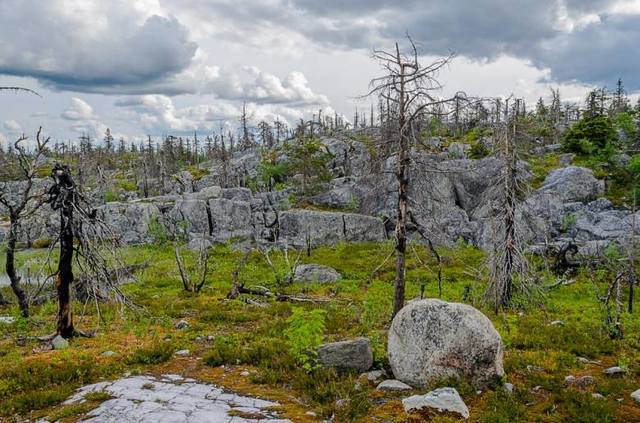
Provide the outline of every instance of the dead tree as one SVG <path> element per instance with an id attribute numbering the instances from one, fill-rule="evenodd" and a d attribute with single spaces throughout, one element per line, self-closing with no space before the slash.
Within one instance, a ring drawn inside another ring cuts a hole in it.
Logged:
<path id="1" fill-rule="evenodd" d="M 496 311 L 510 306 L 516 289 L 529 298 L 532 294 L 533 285 L 529 279 L 529 266 L 523 250 L 523 241 L 518 229 L 518 225 L 516 213 L 518 205 L 524 195 L 525 189 L 518 173 L 518 156 L 516 148 L 516 143 L 518 119 L 515 113 L 505 124 L 497 126 L 496 131 L 501 143 L 500 149 L 501 171 L 495 185 L 497 189 L 497 197 L 494 204 L 493 223 L 499 227 L 500 231 L 495 230 L 494 245 L 489 259 L 490 277 L 489 284 L 485 293 L 485 298 L 493 306 Z M 504 108 L 508 109 L 508 99 Z"/>
<path id="2" fill-rule="evenodd" d="M 16 248 L 20 232 L 21 224 L 40 209 L 46 199 L 46 191 L 40 190 L 35 186 L 38 166 L 46 151 L 49 138 L 42 139 L 42 128 L 39 128 L 36 137 L 36 145 L 33 153 L 29 153 L 24 144 L 29 138 L 23 135 L 13 144 L 17 160 L 18 180 L 22 181 L 21 194 L 13 196 L 8 188 L 7 182 L 0 184 L 0 204 L 8 211 L 10 226 L 6 241 L 6 252 L 5 269 L 10 281 L 10 286 L 18 301 L 21 314 L 24 318 L 29 316 L 29 300 L 27 294 L 20 284 L 21 278 L 17 273 L 15 267 L 15 260 Z"/>
<path id="3" fill-rule="evenodd" d="M 251 254 L 256 249 L 250 248 L 246 250 L 244 255 L 232 273 L 232 287 L 227 295 L 227 299 L 237 299 L 243 294 L 270 298 L 282 302 L 286 301 L 290 302 L 309 303 L 323 303 L 331 301 L 326 298 L 314 298 L 303 296 L 285 294 L 271 291 L 269 288 L 261 286 L 246 286 L 240 275 L 243 269 L 249 261 Z M 260 252 L 273 272 L 276 279 L 276 283 L 281 286 L 285 283 L 291 284 L 293 280 L 294 273 L 300 258 L 301 253 L 299 250 L 294 263 L 292 264 L 286 252 L 285 261 L 287 266 L 284 275 L 277 269 L 266 250 L 260 248 Z M 264 305 L 251 299 L 246 299 L 245 302 L 254 305 Z"/>
<path id="4" fill-rule="evenodd" d="M 411 38 L 407 36 L 409 44 L 409 54 L 402 54 L 397 42 L 394 53 L 375 49 L 372 57 L 379 62 L 386 75 L 371 80 L 371 89 L 366 96 L 377 95 L 389 103 L 393 129 L 389 131 L 392 155 L 396 156 L 396 165 L 395 176 L 397 183 L 397 210 L 395 234 L 396 269 L 393 316 L 404 306 L 405 294 L 405 260 L 407 245 L 407 226 L 409 199 L 409 172 L 411 160 L 410 154 L 411 148 L 417 142 L 418 123 L 433 106 L 452 101 L 436 97 L 435 92 L 443 88 L 436 78 L 439 71 L 452 61 L 452 55 L 437 60 L 424 67 L 418 59 L 418 49 Z"/>
<path id="5" fill-rule="evenodd" d="M 240 142 L 240 149 L 245 150 L 253 146 L 253 142 L 252 137 L 249 131 L 249 122 L 252 117 L 247 110 L 246 105 L 246 101 L 242 106 L 242 111 L 239 120 L 241 127 L 242 132 Z"/>
<path id="6" fill-rule="evenodd" d="M 176 262 L 181 280 L 184 288 L 187 292 L 198 293 L 204 285 L 209 271 L 208 263 L 209 257 L 209 250 L 204 241 L 200 243 L 197 261 L 195 267 L 195 272 L 197 272 L 197 281 L 193 278 L 184 262 L 180 249 L 176 246 L 175 253 Z"/>
<path id="7" fill-rule="evenodd" d="M 627 282 L 629 290 L 627 310 L 629 314 L 633 313 L 634 293 L 634 287 L 636 283 L 636 270 L 635 265 L 636 257 L 635 252 L 636 246 L 635 242 L 636 224 L 636 188 L 634 183 L 633 192 L 632 223 L 632 227 L 628 249 L 627 259 L 628 263 L 627 268 Z"/>
<path id="8" fill-rule="evenodd" d="M 273 272 L 276 284 L 280 287 L 288 286 L 294 283 L 295 271 L 298 266 L 301 256 L 302 250 L 298 250 L 295 260 L 292 262 L 289 256 L 289 249 L 287 244 L 283 251 L 284 265 L 284 269 L 279 269 L 272 260 L 268 249 L 262 248 L 257 249 L 261 253 L 269 267 Z"/>
<path id="9" fill-rule="evenodd" d="M 50 189 L 47 201 L 51 204 L 53 210 L 58 211 L 60 220 L 59 238 L 59 258 L 55 282 L 58 301 L 57 325 L 55 334 L 67 338 L 86 334 L 74 328 L 72 310 L 72 288 L 74 281 L 73 265 L 74 260 L 86 284 L 83 288 L 95 302 L 99 316 L 101 316 L 98 302 L 103 292 L 113 293 L 115 301 L 124 305 L 132 305 L 119 288 L 120 283 L 118 272 L 114 273 L 113 268 L 119 268 L 118 245 L 115 237 L 108 226 L 97 217 L 97 210 L 93 209 L 82 193 L 81 187 L 77 186 L 67 165 L 56 164 L 51 173 L 54 184 Z"/>

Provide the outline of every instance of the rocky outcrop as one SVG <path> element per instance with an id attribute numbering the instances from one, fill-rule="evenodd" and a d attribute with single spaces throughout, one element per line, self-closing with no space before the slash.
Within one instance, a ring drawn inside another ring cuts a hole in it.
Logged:
<path id="1" fill-rule="evenodd" d="M 279 215 L 279 240 L 298 247 L 332 245 L 342 241 L 350 242 L 381 241 L 387 238 L 382 220 L 371 216 L 357 214 L 333 212 L 325 212 L 299 209 L 286 211 Z"/>
<path id="2" fill-rule="evenodd" d="M 154 241 L 150 225 L 154 222 L 162 226 L 162 215 L 159 208 L 155 204 L 149 203 L 129 203 L 111 202 L 97 208 L 97 216 L 105 222 L 112 232 L 122 243 L 129 244 L 136 244 Z"/>
<path id="3" fill-rule="evenodd" d="M 209 172 L 198 181 L 186 170 L 146 185 L 159 196 L 105 204 L 101 189 L 91 191 L 89 196 L 124 243 L 142 243 L 150 241 L 149 227 L 164 230 L 168 236 L 184 240 L 205 239 L 207 243 L 249 240 L 304 248 L 346 242 L 381 241 L 391 237 L 396 218 L 396 181 L 393 173 L 397 164 L 394 156 L 384 160 L 384 154 L 371 148 L 366 130 L 351 138 L 343 135 L 322 138 L 321 142 L 330 156 L 328 167 L 333 178 L 325 191 L 309 199 L 311 203 L 334 211 L 302 210 L 291 209 L 288 199 L 296 191 L 292 188 L 276 192 L 253 192 L 247 188 L 250 182 L 253 189 L 264 189 L 258 178 L 261 154 L 258 148 L 235 153 L 223 164 L 216 160 L 200 166 Z M 414 225 L 419 225 L 435 245 L 451 245 L 460 239 L 484 249 L 490 249 L 495 239 L 501 237 L 502 223 L 494 219 L 495 200 L 500 196 L 496 184 L 501 172 L 501 163 L 495 156 L 473 161 L 464 158 L 465 145 L 454 145 L 445 153 L 440 140 L 434 138 L 427 142 L 432 148 L 414 150 L 411 154 L 409 200 L 412 220 L 408 227 L 410 238 L 421 240 Z M 608 201 L 599 198 L 603 193 L 603 184 L 586 168 L 570 166 L 551 171 L 539 189 L 535 190 L 517 207 L 517 230 L 529 244 L 561 243 L 574 238 L 582 251 L 594 251 L 612 242 L 620 243 L 629 233 L 633 219 L 628 210 L 614 208 Z M 22 224 L 20 240 L 30 245 L 37 239 L 55 239 L 59 218 L 47 205 Z M 524 180 L 532 177 L 525 163 L 519 163 L 518 178 Z M 8 183 L 5 189 L 14 196 L 19 194 L 22 182 Z M 38 189 L 46 189 L 48 179 L 38 180 Z M 285 160 L 284 150 L 277 150 L 277 160 Z"/>
<path id="4" fill-rule="evenodd" d="M 373 363 L 373 355 L 368 338 L 358 338 L 351 340 L 343 341 L 324 344 L 318 347 L 317 352 L 318 360 L 322 366 L 335 368 L 339 370 L 355 370 L 359 372 L 363 372 L 369 370 Z"/>
<path id="5" fill-rule="evenodd" d="M 451 378 L 464 378 L 477 387 L 484 387 L 503 376 L 503 349 L 501 339 L 490 320 L 474 307 L 464 304 L 450 303 L 434 299 L 412 301 L 395 316 L 391 325 L 388 338 L 388 358 L 395 378 L 414 387 L 425 387 L 431 383 Z"/>

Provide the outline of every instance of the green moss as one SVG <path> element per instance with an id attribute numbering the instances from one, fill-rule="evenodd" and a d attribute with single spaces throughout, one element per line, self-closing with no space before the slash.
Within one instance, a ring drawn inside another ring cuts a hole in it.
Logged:
<path id="1" fill-rule="evenodd" d="M 197 297 L 184 292 L 177 280 L 172 244 L 127 247 L 123 252 L 128 264 L 149 263 L 149 267 L 138 274 L 138 282 L 123 286 L 124 292 L 143 309 L 123 311 L 111 304 L 102 305 L 100 321 L 95 308 L 74 304 L 79 328 L 88 329 L 100 322 L 100 337 L 93 339 L 74 339 L 68 351 L 33 354 L 34 342 L 19 348 L 13 342 L 0 341 L 0 406 L 3 416 L 26 415 L 33 410 L 43 413 L 69 396 L 80 385 L 115 377 L 126 371 L 152 372 L 168 366 L 183 366 L 183 362 L 173 358 L 174 348 L 189 348 L 201 370 L 222 365 L 247 367 L 252 370 L 245 382 L 261 386 L 265 391 L 285 387 L 288 394 L 326 418 L 335 415 L 335 421 L 373 421 L 389 412 L 365 382 L 356 387 L 356 375 L 338 374 L 330 369 L 303 369 L 290 349 L 285 334 L 294 304 L 253 296 L 262 306 L 225 298 L 231 284 L 231 275 L 244 253 L 223 245 L 212 248 L 211 259 L 215 264 L 202 292 Z M 486 283 L 483 265 L 486 254 L 461 242 L 453 247 L 438 249 L 443 261 L 442 299 L 450 301 L 463 301 L 481 308 L 491 319 L 504 341 L 506 379 L 517 386 L 514 395 L 506 396 L 498 386 L 479 395 L 464 381 L 447 381 L 458 388 L 478 421 L 597 421 L 599 414 L 609 420 L 632 421 L 639 419 L 632 407 L 618 404 L 614 398 L 626 398 L 640 383 L 637 364 L 640 357 L 640 325 L 634 315 L 624 315 L 625 338 L 611 342 L 603 328 L 601 310 L 594 291 L 605 292 L 612 274 L 600 267 L 575 274 L 575 283 L 549 291 L 543 307 L 530 306 L 520 314 L 512 312 L 497 315 L 483 307 L 481 299 Z M 374 351 L 374 368 L 386 368 L 386 332 L 389 326 L 395 262 L 391 257 L 372 278 L 371 272 L 393 251 L 393 243 L 343 244 L 315 249 L 301 257 L 302 262 L 329 265 L 342 273 L 343 280 L 335 284 L 295 284 L 279 288 L 261 254 L 252 254 L 238 276 L 247 286 L 260 285 L 284 293 L 332 299 L 314 304 L 299 304 L 306 314 L 321 309 L 325 314 L 322 342 L 367 335 Z M 439 297 L 435 258 L 421 245 L 412 245 L 407 256 L 407 299 L 418 297 L 421 283 L 425 285 L 425 297 Z M 52 332 L 57 303 L 52 301 L 32 306 L 32 318 L 13 325 L 0 325 L 0 339 L 12 340 L 19 336 Z M 594 388 L 608 398 L 602 402 L 591 401 L 590 392 L 566 388 L 563 376 L 591 374 L 598 379 Z M 630 368 L 625 378 L 609 379 L 600 375 L 601 367 L 579 364 L 578 355 L 602 360 L 603 365 L 624 364 Z M 21 264 L 44 257 L 45 251 L 28 251 L 18 256 Z M 544 268 L 544 263 L 534 261 L 545 284 L 556 281 Z M 18 315 L 16 305 L 0 308 L 1 315 Z M 99 355 L 107 349 L 117 351 L 120 358 L 105 359 Z M 62 408 L 59 415 L 79 416 L 83 410 Z M 189 328 L 180 331 L 174 327 L 179 318 L 188 320 Z M 278 267 L 285 261 L 281 253 L 271 256 Z M 398 422 L 405 421 L 404 413 L 391 413 Z M 545 369 L 534 373 L 526 368 L 532 365 Z M 552 320 L 562 320 L 565 325 L 549 325 Z M 96 402 L 106 398 L 90 398 Z"/>

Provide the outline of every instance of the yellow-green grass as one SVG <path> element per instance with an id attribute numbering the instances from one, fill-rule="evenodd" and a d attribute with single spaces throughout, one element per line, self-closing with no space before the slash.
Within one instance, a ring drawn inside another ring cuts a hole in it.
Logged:
<path id="1" fill-rule="evenodd" d="M 172 245 L 154 245 L 124 248 L 121 253 L 127 264 L 146 263 L 150 265 L 139 273 L 137 282 L 125 286 L 125 292 L 138 307 L 130 310 L 113 304 L 101 304 L 99 319 L 95 304 L 74 304 L 76 326 L 80 329 L 99 329 L 95 338 L 74 338 L 68 350 L 33 352 L 40 343 L 28 339 L 25 346 L 16 346 L 16 338 L 53 333 L 56 304 L 51 301 L 32 308 L 32 318 L 9 325 L 0 324 L 0 417 L 9 420 L 14 414 L 33 419 L 49 416 L 69 421 L 80 419 L 89 407 L 58 406 L 80 385 L 119 377 L 125 372 L 159 374 L 168 372 L 184 374 L 246 393 L 279 400 L 283 415 L 295 421 L 314 421 L 334 415 L 338 421 L 421 421 L 422 416 L 405 414 L 398 395 L 381 393 L 354 374 L 339 374 L 330 370 L 303 370 L 288 349 L 284 333 L 293 307 L 320 308 L 326 310 L 324 342 L 359 336 L 370 336 L 375 354 L 375 368 L 386 368 L 386 330 L 390 322 L 394 269 L 393 256 L 375 275 L 371 274 L 394 248 L 390 243 L 373 244 L 344 244 L 312 250 L 310 257 L 303 254 L 300 261 L 331 265 L 343 275 L 343 280 L 335 284 L 276 286 L 275 278 L 260 254 L 252 254 L 239 279 L 249 285 L 260 285 L 279 292 L 331 300 L 327 302 L 294 304 L 256 297 L 265 307 L 225 299 L 231 285 L 231 275 L 244 254 L 225 245 L 214 248 L 210 258 L 211 272 L 200 294 L 185 293 L 177 275 Z M 442 300 L 468 302 L 486 312 L 502 336 L 506 349 L 505 360 L 506 380 L 515 384 L 515 393 L 507 396 L 499 386 L 478 393 L 464 381 L 444 381 L 440 384 L 455 385 L 470 408 L 472 421 L 640 421 L 640 412 L 628 395 L 640 386 L 638 375 L 640 329 L 635 316 L 624 315 L 625 338 L 611 341 L 602 324 L 602 310 L 595 293 L 603 290 L 611 277 L 605 271 L 577 273 L 574 283 L 549 290 L 544 298 L 526 304 L 520 309 L 496 315 L 481 302 L 486 283 L 483 252 L 461 244 L 439 251 L 443 259 Z M 438 297 L 435 260 L 423 247 L 417 246 L 408 254 L 407 298 L 416 298 L 423 283 L 426 297 Z M 596 384 L 581 389 L 565 386 L 564 376 L 594 375 Z M 601 373 L 609 365 L 621 365 L 629 368 L 625 377 L 610 379 Z M 30 263 L 45 250 L 19 254 L 19 263 Z M 0 315 L 19 316 L 16 305 L 0 308 Z M 551 284 L 555 279 L 538 265 L 542 283 Z M 173 357 L 173 350 L 190 349 L 190 358 Z M 578 357 L 600 360 L 601 364 L 579 364 Z M 176 329 L 175 324 L 183 318 L 190 324 L 185 330 Z M 282 254 L 272 254 L 276 266 L 284 266 Z M 107 349 L 118 353 L 111 358 L 100 355 Z M 605 399 L 593 399 L 592 391 L 605 395 Z M 452 417 L 432 417 L 437 421 L 453 421 Z M 317 412 L 316 420 L 304 412 L 310 410 Z M 542 367 L 543 371 L 530 371 L 527 366 Z M 92 398 L 89 405 L 98 403 L 105 398 Z M 549 324 L 558 319 L 564 324 Z M 10 290 L 2 293 L 10 299 Z"/>

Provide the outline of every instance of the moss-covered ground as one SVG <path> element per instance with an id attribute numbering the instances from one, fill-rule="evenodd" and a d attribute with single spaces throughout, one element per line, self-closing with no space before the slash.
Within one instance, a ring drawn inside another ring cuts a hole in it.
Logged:
<path id="1" fill-rule="evenodd" d="M 224 386 L 244 394 L 257 395 L 280 401 L 282 415 L 296 422 L 317 421 L 334 416 L 335 421 L 423 422 L 424 416 L 405 414 L 397 394 L 383 394 L 354 374 L 340 374 L 308 365 L 306 370 L 293 354 L 285 336 L 294 307 L 325 310 L 323 342 L 368 335 L 375 353 L 374 368 L 386 368 L 386 330 L 390 322 L 394 259 L 389 260 L 372 279 L 372 272 L 394 248 L 389 243 L 346 245 L 316 249 L 300 260 L 327 265 L 339 270 L 345 279 L 337 284 L 276 286 L 273 274 L 259 253 L 252 256 L 240 273 L 240 279 L 250 285 L 266 286 L 275 291 L 326 299 L 330 301 L 296 304 L 254 297 L 262 306 L 226 298 L 233 272 L 243 254 L 225 246 L 215 247 L 210 259 L 213 270 L 200 294 L 185 293 L 177 275 L 172 245 L 130 247 L 122 251 L 127 263 L 149 263 L 136 282 L 126 285 L 126 293 L 139 306 L 135 310 L 105 303 L 101 307 L 101 320 L 94 304 L 74 304 L 76 326 L 81 329 L 98 329 L 94 338 L 74 338 L 67 350 L 35 352 L 40 343 L 28 337 L 53 333 L 56 304 L 50 301 L 32 308 L 32 318 L 0 325 L 0 419 L 8 421 L 46 417 L 52 420 L 75 421 L 106 397 L 97 395 L 81 405 L 59 406 L 80 385 L 118 377 L 125 373 L 178 373 Z M 582 272 L 575 276 L 575 283 L 548 290 L 545 297 L 518 310 L 496 314 L 481 303 L 485 285 L 483 252 L 461 244 L 454 248 L 439 250 L 443 258 L 442 299 L 473 304 L 488 315 L 504 339 L 506 380 L 516 386 L 511 396 L 500 386 L 478 392 L 463 381 L 442 381 L 457 388 L 471 411 L 471 421 L 502 422 L 534 421 L 561 422 L 640 421 L 640 408 L 628 395 L 640 387 L 640 324 L 636 315 L 624 315 L 624 338 L 612 341 L 603 325 L 602 309 L 596 297 L 609 283 L 607 272 Z M 439 297 L 435 260 L 421 247 L 410 249 L 407 298 L 417 297 L 423 284 L 426 297 Z M 565 386 L 564 377 L 588 375 L 595 377 L 595 384 L 581 388 Z M 617 364 L 628 370 L 624 376 L 615 378 L 604 376 L 602 369 Z M 18 317 L 16 306 L 0 307 L 0 315 Z M 19 255 L 22 261 L 45 254 L 37 251 Z M 190 357 L 176 357 L 172 353 L 179 349 L 190 349 Z M 555 279 L 540 269 L 543 283 L 552 284 Z M 190 325 L 180 331 L 175 323 L 185 319 Z M 452 417 L 430 417 L 437 421 L 453 421 Z M 27 337 L 26 343 L 19 347 L 15 340 Z M 117 353 L 111 357 L 101 356 L 107 350 Z M 582 365 L 579 356 L 593 361 Z M 599 400 L 591 395 L 596 392 L 605 396 Z M 283 257 L 275 255 L 276 267 Z"/>

